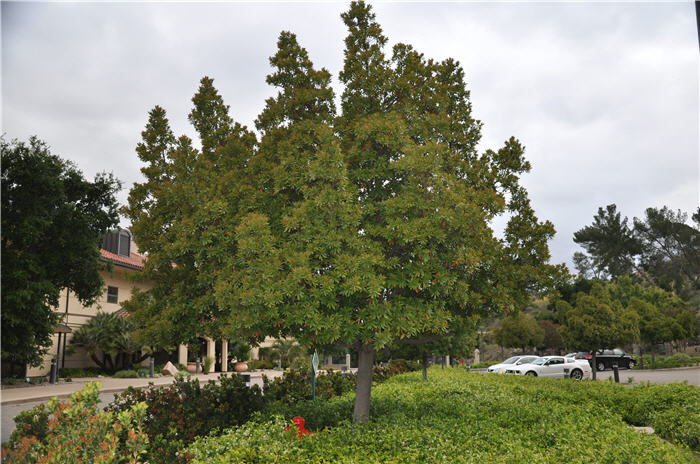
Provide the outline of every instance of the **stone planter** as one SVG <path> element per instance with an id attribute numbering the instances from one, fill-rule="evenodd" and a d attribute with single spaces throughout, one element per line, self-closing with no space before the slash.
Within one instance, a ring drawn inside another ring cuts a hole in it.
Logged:
<path id="1" fill-rule="evenodd" d="M 244 372 L 248 371 L 248 367 L 247 362 L 243 361 L 239 362 L 236 362 L 234 366 L 234 371 L 237 372 Z"/>
<path id="2" fill-rule="evenodd" d="M 196 372 L 196 362 L 188 362 L 187 365 L 187 371 L 192 374 L 195 374 Z"/>

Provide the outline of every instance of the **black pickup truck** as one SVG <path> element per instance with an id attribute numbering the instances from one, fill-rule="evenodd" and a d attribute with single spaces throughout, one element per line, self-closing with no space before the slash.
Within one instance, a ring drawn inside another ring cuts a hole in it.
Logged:
<path id="1" fill-rule="evenodd" d="M 630 369 L 635 365 L 636 361 L 632 356 L 628 355 L 623 351 L 619 349 L 614 349 L 612 350 L 600 350 L 596 352 L 596 362 L 597 366 L 593 366 L 593 359 L 592 352 L 584 352 L 576 353 L 575 358 L 578 359 L 587 359 L 592 368 L 596 368 L 599 371 L 603 371 L 612 368 L 614 363 L 616 362 L 619 368 L 625 368 Z"/>

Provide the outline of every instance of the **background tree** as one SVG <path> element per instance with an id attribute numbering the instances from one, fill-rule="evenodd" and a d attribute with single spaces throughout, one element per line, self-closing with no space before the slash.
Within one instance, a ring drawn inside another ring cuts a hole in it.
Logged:
<path id="1" fill-rule="evenodd" d="M 651 350 L 653 363 L 655 359 L 656 346 L 673 341 L 681 342 L 697 336 L 697 316 L 698 310 L 673 293 L 656 286 L 644 286 L 629 277 L 622 277 L 607 285 L 611 298 L 619 302 L 624 306 L 637 312 L 639 316 L 640 338 L 640 356 L 643 350 Z M 643 368 L 643 356 L 640 361 Z"/>
<path id="2" fill-rule="evenodd" d="M 655 284 L 665 289 L 674 291 L 687 300 L 700 292 L 700 207 L 692 217 L 692 225 L 687 224 L 688 215 L 680 211 L 674 212 L 666 207 L 660 209 L 652 208 L 646 209 L 644 219 L 634 219 L 634 233 L 643 244 L 642 267 L 654 280 Z"/>
<path id="3" fill-rule="evenodd" d="M 92 182 L 86 180 L 76 166 L 51 154 L 48 146 L 33 136 L 26 142 L 0 140 L 2 171 L 2 363 L 39 365 L 51 344 L 51 336 L 59 315 L 51 309 L 58 305 L 59 292 L 66 287 L 86 306 L 92 305 L 102 293 L 104 283 L 98 271 L 104 268 L 100 258 L 100 247 L 103 234 L 117 224 L 117 203 L 114 196 L 121 184 L 110 174 L 98 174 Z"/>
<path id="4" fill-rule="evenodd" d="M 577 295 L 574 307 L 565 308 L 569 304 L 561 300 L 562 314 L 566 315 L 565 320 L 559 330 L 566 346 L 574 350 L 591 351 L 593 359 L 593 377 L 595 381 L 597 366 L 596 355 L 597 351 L 634 342 L 639 339 L 639 318 L 636 312 L 623 306 L 619 301 L 612 299 L 607 289 L 601 283 L 595 283 L 589 294 L 581 292 Z"/>
<path id="5" fill-rule="evenodd" d="M 561 354 L 561 350 L 565 347 L 559 331 L 560 324 L 556 323 L 549 319 L 543 319 L 538 321 L 538 324 L 543 331 L 543 335 L 542 342 L 535 346 L 539 349 L 544 350 L 553 350 L 557 352 L 557 354 Z"/>
<path id="6" fill-rule="evenodd" d="M 511 348 L 519 348 L 524 353 L 528 347 L 536 347 L 542 345 L 544 340 L 545 332 L 532 315 L 520 312 L 516 312 L 503 318 L 500 325 L 494 331 L 494 339 L 499 346 Z"/>
<path id="7" fill-rule="evenodd" d="M 641 253 L 643 245 L 634 235 L 632 230 L 627 226 L 627 218 L 622 218 L 615 204 L 610 204 L 605 209 L 599 208 L 592 225 L 585 227 L 574 233 L 574 242 L 582 246 L 588 254 L 588 259 L 581 255 L 577 255 L 576 263 L 579 270 L 584 276 L 592 272 L 596 276 L 608 276 L 613 278 L 623 275 L 630 275 L 636 267 L 635 258 Z"/>
<path id="8" fill-rule="evenodd" d="M 687 301 L 693 301 L 697 304 L 700 297 L 700 208 L 692 217 L 692 222 L 688 223 L 688 215 L 680 211 L 674 212 L 667 207 L 658 208 L 648 208 L 643 219 L 634 218 L 634 228 L 627 227 L 627 218 L 622 219 L 615 204 L 599 209 L 592 225 L 585 227 L 574 234 L 574 241 L 583 247 L 587 254 L 579 252 L 574 254 L 574 264 L 583 278 L 634 276 L 648 285 L 657 286 L 676 293 Z"/>
<path id="9" fill-rule="evenodd" d="M 644 369 L 643 358 L 643 346 L 652 350 L 652 368 L 655 368 L 655 351 L 654 347 L 658 344 L 668 342 L 674 339 L 674 324 L 676 321 L 672 318 L 665 315 L 656 307 L 652 304 L 637 297 L 632 297 L 630 303 L 630 307 L 634 309 L 639 316 L 640 342 L 640 367 Z"/>

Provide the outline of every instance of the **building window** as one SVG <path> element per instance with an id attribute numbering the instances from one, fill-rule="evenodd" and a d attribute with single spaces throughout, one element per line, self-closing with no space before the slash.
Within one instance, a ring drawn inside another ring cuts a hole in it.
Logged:
<path id="1" fill-rule="evenodd" d="M 119 255 L 129 257 L 130 255 L 130 236 L 128 232 L 123 230 L 119 232 L 118 253 Z"/>
<path id="2" fill-rule="evenodd" d="M 110 303 L 118 303 L 118 287 L 108 286 L 107 289 L 107 302 Z"/>

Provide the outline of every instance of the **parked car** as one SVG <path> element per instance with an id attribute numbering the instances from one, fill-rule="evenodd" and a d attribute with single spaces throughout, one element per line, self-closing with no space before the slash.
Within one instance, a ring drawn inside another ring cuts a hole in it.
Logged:
<path id="1" fill-rule="evenodd" d="M 630 369 L 635 365 L 636 361 L 637 360 L 620 349 L 615 349 L 609 350 L 600 350 L 596 352 L 596 363 L 597 371 L 602 371 L 612 368 L 614 363 L 617 362 L 618 367 Z M 593 367 L 593 359 L 592 352 L 582 352 L 577 354 L 576 359 L 587 359 L 591 367 Z"/>
<path id="2" fill-rule="evenodd" d="M 535 359 L 532 363 L 523 364 L 518 366 L 513 366 L 507 369 L 505 372 L 517 375 L 526 375 L 543 377 L 562 378 L 572 378 L 576 380 L 581 380 L 585 378 L 591 378 L 592 374 L 592 370 L 588 362 L 560 356 L 548 356 Z"/>
<path id="3" fill-rule="evenodd" d="M 506 369 L 513 366 L 532 362 L 539 357 L 532 355 L 522 355 L 520 356 L 514 356 L 505 360 L 501 363 L 493 365 L 488 368 L 487 372 L 492 373 L 505 373 Z"/>

